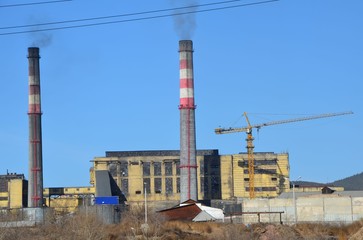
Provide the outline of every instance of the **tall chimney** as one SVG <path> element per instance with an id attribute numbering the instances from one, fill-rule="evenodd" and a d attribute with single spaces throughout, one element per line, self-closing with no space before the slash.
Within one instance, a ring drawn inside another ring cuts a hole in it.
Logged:
<path id="1" fill-rule="evenodd" d="M 28 106 L 29 128 L 29 172 L 28 195 L 28 207 L 42 207 L 43 203 L 43 175 L 42 166 L 43 168 L 42 159 L 42 144 L 41 121 L 41 107 L 40 86 L 39 49 L 40 48 L 32 47 L 28 49 L 29 77 L 29 101 Z"/>
<path id="2" fill-rule="evenodd" d="M 180 203 L 190 199 L 197 201 L 198 200 L 197 187 L 197 179 L 196 148 L 195 118 L 194 90 L 193 63 L 193 44 L 191 40 L 181 40 L 179 43 L 180 78 L 180 103 L 179 107 L 180 111 Z"/>

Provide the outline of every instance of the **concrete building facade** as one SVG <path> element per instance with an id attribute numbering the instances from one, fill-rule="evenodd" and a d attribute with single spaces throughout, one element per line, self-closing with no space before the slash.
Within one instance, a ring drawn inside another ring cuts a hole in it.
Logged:
<path id="1" fill-rule="evenodd" d="M 27 199 L 28 193 L 27 195 L 28 182 L 29 181 L 25 180 L 24 174 L 8 173 L 5 175 L 0 175 L 0 208 L 12 209 L 26 207 L 27 205 Z"/>
<path id="2" fill-rule="evenodd" d="M 91 173 L 91 184 L 95 186 L 98 183 L 94 177 L 96 171 L 101 170 L 108 170 L 121 190 L 124 194 L 128 202 L 139 202 L 144 201 L 144 193 L 146 190 L 148 201 L 180 201 L 180 191 L 182 187 L 180 183 L 180 153 L 178 150 L 164 151 L 124 151 L 106 152 L 106 157 L 97 157 L 92 160 L 93 166 Z M 249 178 L 246 153 L 230 155 L 220 155 L 218 150 L 197 150 L 197 178 L 198 200 L 209 200 L 218 199 L 233 200 L 240 197 L 245 198 L 249 198 Z M 289 191 L 289 162 L 287 153 L 278 154 L 272 153 L 255 153 L 255 185 L 256 197 L 275 197 L 284 191 Z"/>

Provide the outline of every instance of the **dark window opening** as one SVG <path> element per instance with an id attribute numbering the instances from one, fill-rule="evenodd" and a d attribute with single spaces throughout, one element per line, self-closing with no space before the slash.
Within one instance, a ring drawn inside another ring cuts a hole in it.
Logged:
<path id="1" fill-rule="evenodd" d="M 150 178 L 144 178 L 143 180 L 144 186 L 143 185 L 144 188 L 144 192 L 146 188 L 146 191 L 149 195 L 150 193 Z"/>
<path id="2" fill-rule="evenodd" d="M 155 193 L 161 193 L 162 189 L 162 182 L 161 178 L 155 178 L 154 181 L 154 189 Z"/>
<path id="3" fill-rule="evenodd" d="M 172 170 L 172 162 L 165 162 L 165 176 L 172 176 L 173 171 Z"/>
<path id="4" fill-rule="evenodd" d="M 143 176 L 150 176 L 150 162 L 143 162 Z"/>
<path id="5" fill-rule="evenodd" d="M 165 178 L 165 191 L 168 195 L 169 194 L 173 193 L 173 179 L 171 178 Z"/>
<path id="6" fill-rule="evenodd" d="M 180 193 L 180 178 L 177 178 L 177 193 Z"/>
<path id="7" fill-rule="evenodd" d="M 154 165 L 154 176 L 161 176 L 161 163 L 159 162 L 154 162 L 153 167 Z"/>
<path id="8" fill-rule="evenodd" d="M 176 175 L 179 176 L 180 174 L 180 161 L 179 160 L 175 162 L 176 166 Z"/>
<path id="9" fill-rule="evenodd" d="M 122 179 L 121 182 L 121 190 L 124 194 L 128 194 L 129 193 L 128 184 L 128 179 Z"/>

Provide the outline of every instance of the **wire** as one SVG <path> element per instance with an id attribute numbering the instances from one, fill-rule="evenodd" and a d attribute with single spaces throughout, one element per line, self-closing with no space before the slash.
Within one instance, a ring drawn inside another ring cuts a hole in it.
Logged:
<path id="1" fill-rule="evenodd" d="M 72 1 L 73 0 L 57 0 L 53 1 L 40 2 L 26 3 L 13 4 L 5 5 L 0 5 L 0 8 L 18 7 L 24 6 L 28 6 L 44 4 L 56 3 Z"/>
<path id="2" fill-rule="evenodd" d="M 0 33 L 0 36 L 9 35 L 21 34 L 35 32 L 53 31 L 57 30 L 68 29 L 88 27 L 112 24 L 129 22 L 147 20 L 168 17 L 182 15 L 197 13 L 216 11 L 228 9 L 248 6 L 265 4 L 280 1 L 278 0 L 269 0 L 265 1 L 234 5 L 232 6 L 227 6 L 215 8 L 200 10 L 195 10 L 186 12 L 169 14 L 144 17 L 128 19 L 113 21 L 94 23 L 78 25 L 58 27 L 51 28 L 37 29 L 20 31 Z M 138 15 L 142 13 L 134 13 L 130 15 Z M 171 11 L 169 10 L 156 10 L 160 12 L 163 11 Z M 182 7 L 185 8 L 191 8 L 190 6 L 188 7 Z M 73 21 L 81 21 L 79 20 L 70 20 Z M 232 0 L 227 2 L 233 2 Z M 221 4 L 219 3 L 213 3 L 216 4 Z M 52 24 L 51 22 L 47 25 Z M 176 8 L 172 10 L 179 9 Z M 241 1 L 237 0 L 235 1 Z M 149 11 L 152 12 L 154 11 Z M 107 17 L 102 17 L 105 18 Z"/>
<path id="3" fill-rule="evenodd" d="M 184 7 L 179 7 L 166 9 L 156 10 L 147 11 L 135 13 L 122 14 L 109 16 L 97 17 L 80 19 L 72 20 L 59 21 L 55 22 L 44 23 L 34 24 L 22 25 L 6 27 L 0 27 L 0 29 L 9 29 L 22 28 L 29 27 L 42 26 L 59 24 L 70 23 L 87 21 L 91 21 L 98 20 L 114 18 L 132 16 L 148 14 L 155 13 L 170 11 L 180 10 L 184 9 L 200 7 L 215 5 L 224 4 L 235 2 L 244 1 L 242 0 L 232 0 L 228 1 L 219 2 L 204 4 L 188 6 Z"/>

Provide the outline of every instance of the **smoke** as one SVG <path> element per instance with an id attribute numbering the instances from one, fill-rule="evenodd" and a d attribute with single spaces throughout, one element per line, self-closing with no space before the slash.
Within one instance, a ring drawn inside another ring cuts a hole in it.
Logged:
<path id="1" fill-rule="evenodd" d="M 30 43 L 31 41 L 30 46 L 32 47 L 36 47 L 43 48 L 47 47 L 51 45 L 53 40 L 53 35 L 49 32 L 44 31 L 44 32 L 38 30 L 41 30 L 41 27 L 33 26 L 30 30 L 34 31 L 29 33 Z M 29 20 L 30 24 L 36 24 L 40 22 L 45 22 L 45 20 L 44 19 L 40 19 L 36 17 L 32 16 Z"/>
<path id="2" fill-rule="evenodd" d="M 189 12 L 197 10 L 197 7 L 193 7 L 179 10 L 175 10 L 173 18 L 174 22 L 174 27 L 180 39 L 184 40 L 191 39 L 193 35 L 196 28 L 196 15 L 195 13 L 187 14 L 183 14 L 181 13 Z M 187 1 L 183 1 L 183 6 L 196 6 L 197 4 L 197 0 L 185 0 Z M 179 5 L 177 5 L 178 0 L 170 0 L 174 8 L 175 7 L 182 7 Z"/>
<path id="3" fill-rule="evenodd" d="M 34 47 L 44 48 L 50 46 L 52 42 L 53 38 L 53 37 L 51 34 L 43 32 L 33 32 L 32 34 L 31 32 L 31 37 L 32 41 L 31 46 Z"/>

